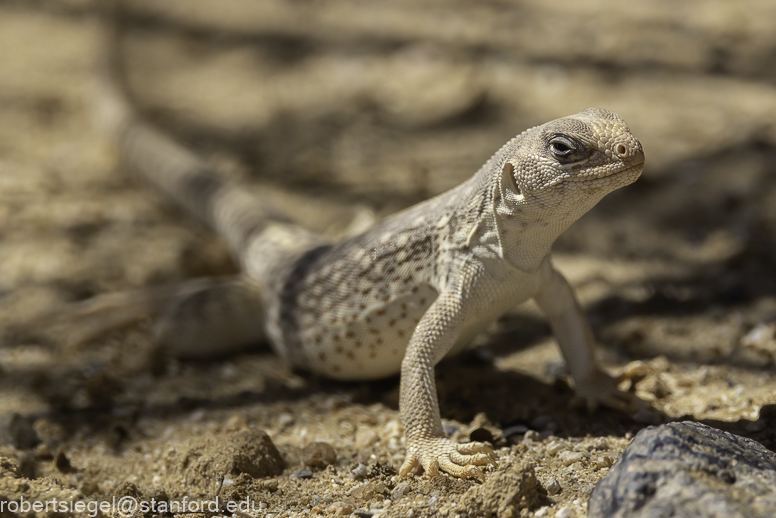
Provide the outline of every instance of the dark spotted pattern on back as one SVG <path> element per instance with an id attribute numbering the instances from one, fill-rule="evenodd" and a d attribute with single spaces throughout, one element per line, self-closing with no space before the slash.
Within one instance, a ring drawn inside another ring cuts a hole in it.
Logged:
<path id="1" fill-rule="evenodd" d="M 278 326 L 286 352 L 290 357 L 312 369 L 337 377 L 343 360 L 362 366 L 358 369 L 368 377 L 379 377 L 395 371 L 417 323 L 438 293 L 433 288 L 437 272 L 435 236 L 412 229 L 391 235 L 389 240 L 379 227 L 353 241 L 328 247 L 319 247 L 302 254 L 290 267 L 278 294 Z M 342 247 L 348 247 L 348 260 L 344 260 Z M 304 362 L 305 358 L 314 358 L 315 362 Z M 377 360 L 384 357 L 385 363 Z"/>

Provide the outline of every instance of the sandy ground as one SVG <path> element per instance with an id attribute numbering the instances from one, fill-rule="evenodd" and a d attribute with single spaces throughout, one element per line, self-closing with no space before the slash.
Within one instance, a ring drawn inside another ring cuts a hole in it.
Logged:
<path id="1" fill-rule="evenodd" d="M 671 418 L 695 418 L 776 447 L 776 434 L 759 415 L 762 405 L 776 404 L 776 165 L 776 4 L 765 0 L 626 3 L 602 0 L 567 3 L 431 1 L 368 2 L 133 0 L 124 42 L 130 88 L 140 108 L 161 127 L 196 149 L 227 174 L 281 199 L 310 227 L 332 236 L 452 187 L 471 175 L 500 145 L 524 128 L 595 105 L 620 112 L 644 145 L 648 162 L 642 180 L 610 196 L 560 238 L 555 248 L 556 262 L 577 288 L 599 340 L 601 357 L 612 372 L 629 371 L 636 391 Z M 249 515 L 292 516 L 340 511 L 416 517 L 473 513 L 479 482 L 440 477 L 398 481 L 395 473 L 405 453 L 397 407 L 398 378 L 367 384 L 335 383 L 292 370 L 265 348 L 209 362 L 159 360 L 143 325 L 79 347 L 61 347 L 61 339 L 5 337 L 0 348 L 0 430 L 35 430 L 40 444 L 0 444 L 0 496 L 104 500 L 125 496 L 166 501 L 220 497 L 261 502 Z M 4 329 L 94 295 L 236 271 L 224 243 L 123 172 L 90 118 L 91 71 L 98 44 L 93 0 L 8 0 L 0 2 L 0 325 Z M 480 347 L 437 368 L 442 416 L 454 438 L 489 438 L 497 450 L 502 469 L 531 461 L 540 487 L 524 516 L 584 516 L 588 494 L 636 432 L 655 420 L 602 409 L 592 413 L 568 407 L 572 395 L 555 341 L 536 307 L 522 307 L 476 340 Z M 265 430 L 285 461 L 284 471 L 272 464 L 276 451 L 247 452 L 270 471 L 231 477 L 217 459 L 257 430 Z M 314 466 L 309 444 L 323 441 L 335 449 L 328 467 Z"/>

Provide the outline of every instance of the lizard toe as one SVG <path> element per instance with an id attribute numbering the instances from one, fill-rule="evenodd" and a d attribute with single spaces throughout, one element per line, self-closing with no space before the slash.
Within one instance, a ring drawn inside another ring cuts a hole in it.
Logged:
<path id="1" fill-rule="evenodd" d="M 449 458 L 443 457 L 440 461 L 440 466 L 442 470 L 454 476 L 461 478 L 466 478 L 471 477 L 476 478 L 482 482 L 484 482 L 484 474 L 480 469 L 473 465 L 461 465 Z"/>
<path id="2" fill-rule="evenodd" d="M 421 463 L 425 472 L 428 476 L 433 478 L 438 475 L 440 466 L 440 460 L 432 455 L 431 455 L 421 457 Z"/>
<path id="3" fill-rule="evenodd" d="M 416 445 L 410 448 L 406 459 L 400 470 L 400 476 L 410 475 L 415 473 L 414 469 L 419 463 L 427 475 L 432 477 L 437 475 L 440 470 L 454 476 L 464 478 L 473 477 L 484 481 L 484 474 L 477 466 L 491 465 L 496 466 L 495 454 L 489 446 L 478 442 L 459 444 L 453 442 L 446 438 L 438 437 L 421 441 Z"/>
<path id="4" fill-rule="evenodd" d="M 468 455 L 477 454 L 479 453 L 484 454 L 493 459 L 495 459 L 495 453 L 491 447 L 484 443 L 475 441 L 475 442 L 464 443 L 458 445 L 457 450 L 459 453 Z"/>
<path id="5" fill-rule="evenodd" d="M 399 470 L 399 477 L 402 478 L 406 476 L 414 475 L 417 470 L 421 465 L 417 455 L 414 451 L 410 450 L 407 455 L 402 465 Z"/>
<path id="6" fill-rule="evenodd" d="M 454 452 L 449 455 L 450 460 L 456 464 L 464 466 L 469 465 L 496 465 L 496 460 L 485 454 L 463 455 L 458 452 Z"/>

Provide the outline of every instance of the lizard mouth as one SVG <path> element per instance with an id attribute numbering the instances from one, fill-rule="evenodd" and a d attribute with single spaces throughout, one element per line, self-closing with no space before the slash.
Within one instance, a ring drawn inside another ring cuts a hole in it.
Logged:
<path id="1" fill-rule="evenodd" d="M 640 173 L 644 166 L 644 160 L 638 163 L 625 168 L 621 170 L 612 172 L 608 172 L 605 174 L 595 174 L 587 176 L 574 176 L 567 178 L 567 180 L 581 182 L 592 180 L 596 180 L 605 178 L 613 176 L 617 176 L 632 172 L 638 172 Z"/>
<path id="2" fill-rule="evenodd" d="M 581 183 L 590 182 L 606 178 L 634 173 L 640 174 L 643 169 L 645 162 L 642 160 L 641 162 L 634 164 L 623 169 L 602 174 L 574 175 L 565 176 L 554 180 L 548 183 L 546 187 L 551 187 L 566 182 Z"/>

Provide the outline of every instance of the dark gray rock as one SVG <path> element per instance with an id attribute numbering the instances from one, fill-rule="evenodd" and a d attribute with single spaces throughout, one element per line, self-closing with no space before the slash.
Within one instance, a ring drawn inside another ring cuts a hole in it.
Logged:
<path id="1" fill-rule="evenodd" d="M 748 439 L 695 422 L 682 422 L 647 428 L 641 431 L 593 491 L 588 504 L 588 516 L 592 518 L 647 518 L 680 517 L 769 518 L 776 517 L 776 454 L 755 441 Z"/>

